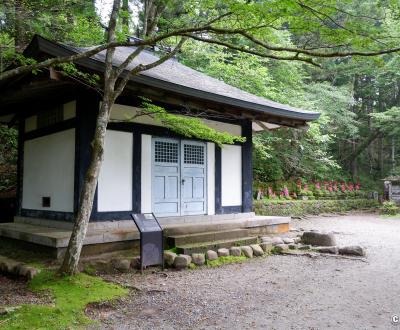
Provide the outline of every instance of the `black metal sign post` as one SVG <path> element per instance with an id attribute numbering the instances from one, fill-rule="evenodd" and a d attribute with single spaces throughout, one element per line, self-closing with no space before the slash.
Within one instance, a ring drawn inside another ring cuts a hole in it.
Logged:
<path id="1" fill-rule="evenodd" d="M 160 225 L 153 213 L 141 213 L 139 214 L 131 214 L 131 216 L 140 233 L 140 254 L 141 272 L 143 273 L 144 268 L 148 266 L 161 265 L 164 271 L 163 234 L 163 230 Z"/>

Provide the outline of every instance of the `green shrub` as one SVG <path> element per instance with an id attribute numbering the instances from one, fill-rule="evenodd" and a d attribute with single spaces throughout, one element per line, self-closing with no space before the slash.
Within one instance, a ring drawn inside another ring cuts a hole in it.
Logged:
<path id="1" fill-rule="evenodd" d="M 269 201 L 271 200 L 254 201 L 254 210 L 258 215 L 277 216 L 303 216 L 308 214 L 313 215 L 317 215 L 323 213 L 343 212 L 352 210 L 363 209 L 371 209 L 378 208 L 379 204 L 376 200 L 368 199 L 331 199 L 322 200 L 309 198 L 308 200 L 291 200 L 289 201 L 281 200 Z"/>
<path id="2" fill-rule="evenodd" d="M 400 212 L 398 211 L 400 210 L 398 206 L 392 201 L 385 201 L 380 208 L 380 209 L 383 214 L 390 215 L 395 215 Z"/>

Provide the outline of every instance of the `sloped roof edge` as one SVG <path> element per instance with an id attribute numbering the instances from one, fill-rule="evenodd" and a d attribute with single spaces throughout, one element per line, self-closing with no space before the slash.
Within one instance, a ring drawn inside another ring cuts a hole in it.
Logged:
<path id="1" fill-rule="evenodd" d="M 131 78 L 131 81 L 142 84 L 159 88 L 164 90 L 198 98 L 209 101 L 216 102 L 249 110 L 261 114 L 281 117 L 291 119 L 306 121 L 311 121 L 319 118 L 320 113 L 307 111 L 275 102 L 242 91 L 219 80 L 222 87 L 225 87 L 245 93 L 250 96 L 264 101 L 264 103 L 271 103 L 271 105 L 262 104 L 243 99 L 228 96 L 180 84 L 179 82 L 169 81 L 153 77 L 145 72 Z M 80 49 L 74 47 L 56 43 L 38 35 L 35 35 L 30 44 L 25 51 L 26 55 L 33 55 L 37 50 L 48 54 L 52 56 L 65 56 L 80 52 Z M 100 55 L 95 57 L 87 58 L 77 61 L 80 65 L 96 71 L 104 72 L 104 60 L 103 62 Z M 213 80 L 214 84 L 216 79 L 194 70 L 190 69 L 204 76 L 204 79 Z M 188 68 L 181 63 L 180 66 Z"/>

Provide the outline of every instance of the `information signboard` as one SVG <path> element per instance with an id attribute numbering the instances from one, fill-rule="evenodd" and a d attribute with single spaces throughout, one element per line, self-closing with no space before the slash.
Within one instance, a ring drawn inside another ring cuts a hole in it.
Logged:
<path id="1" fill-rule="evenodd" d="M 161 265 L 164 269 L 163 250 L 163 231 L 158 221 L 153 213 L 141 213 L 139 214 L 132 214 L 131 216 L 135 223 L 139 231 L 140 235 L 140 254 L 141 272 L 146 266 Z"/>

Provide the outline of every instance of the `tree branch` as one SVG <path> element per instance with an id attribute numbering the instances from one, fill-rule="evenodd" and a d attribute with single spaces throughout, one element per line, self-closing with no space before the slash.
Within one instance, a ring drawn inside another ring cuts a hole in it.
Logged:
<path id="1" fill-rule="evenodd" d="M 187 34 L 188 37 L 195 40 L 207 43 L 220 45 L 230 49 L 236 50 L 241 52 L 250 54 L 265 58 L 275 59 L 275 60 L 298 61 L 305 62 L 311 64 L 315 66 L 320 67 L 321 65 L 317 63 L 311 58 L 300 57 L 299 52 L 294 55 L 286 56 L 282 56 L 278 55 L 268 54 L 247 48 L 243 46 L 236 46 L 232 44 L 218 40 L 201 38 L 194 35 Z"/>
<path id="2" fill-rule="evenodd" d="M 138 65 L 134 68 L 128 73 L 126 75 L 119 83 L 118 86 L 115 91 L 114 97 L 114 101 L 121 94 L 127 83 L 131 77 L 140 73 L 141 72 L 148 70 L 157 66 L 163 63 L 174 56 L 181 48 L 184 43 L 187 39 L 188 38 L 182 37 L 178 44 L 169 54 L 165 55 L 158 59 L 158 60 L 146 65 L 140 64 Z"/>

